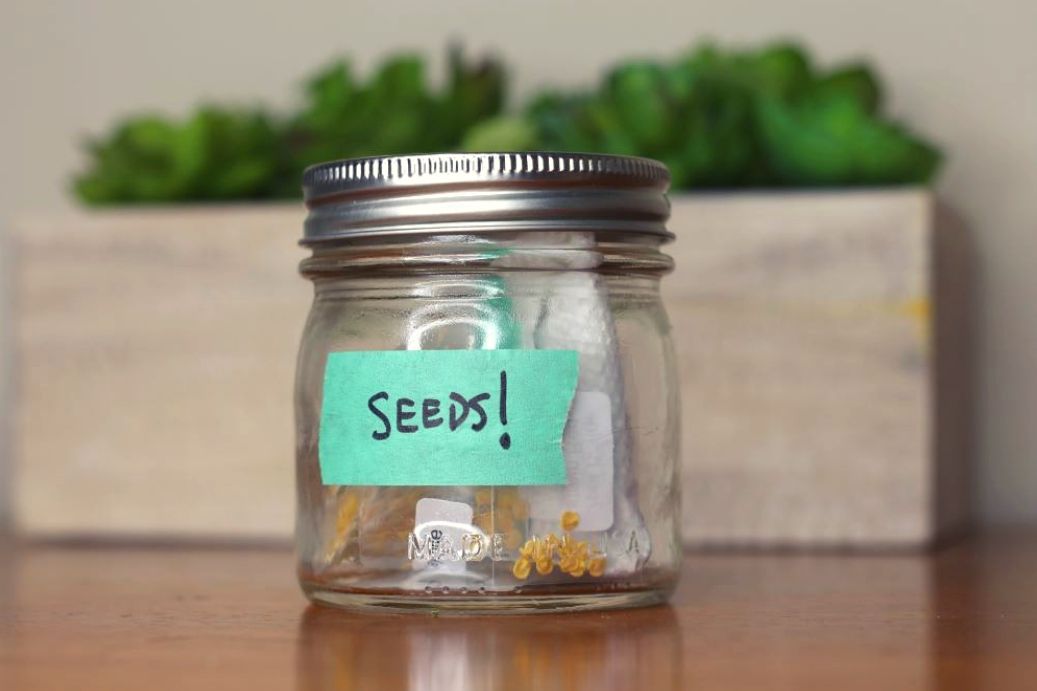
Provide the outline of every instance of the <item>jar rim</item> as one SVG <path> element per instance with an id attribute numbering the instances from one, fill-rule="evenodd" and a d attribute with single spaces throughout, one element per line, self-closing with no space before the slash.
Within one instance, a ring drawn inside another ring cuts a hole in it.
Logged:
<path id="1" fill-rule="evenodd" d="M 592 154 L 552 152 L 515 153 L 453 153 L 370 157 L 328 162 L 308 167 L 303 176 L 304 200 L 309 211 L 302 242 L 306 245 L 350 237 L 436 232 L 457 233 L 473 227 L 503 230 L 601 230 L 650 234 L 670 239 L 674 236 L 664 227 L 669 215 L 668 189 L 670 176 L 665 164 L 646 158 Z"/>

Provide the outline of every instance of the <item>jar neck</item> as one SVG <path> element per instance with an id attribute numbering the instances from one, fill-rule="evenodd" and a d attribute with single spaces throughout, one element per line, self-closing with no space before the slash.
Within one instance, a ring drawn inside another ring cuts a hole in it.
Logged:
<path id="1" fill-rule="evenodd" d="M 311 245 L 313 255 L 300 263 L 300 273 L 313 280 L 326 277 L 441 272 L 462 273 L 466 272 L 553 271 L 577 271 L 632 274 L 658 277 L 673 269 L 673 259 L 660 250 L 665 238 L 642 234 L 597 233 L 588 231 L 560 232 L 504 232 L 446 235 L 418 234 L 395 238 L 390 236 L 335 240 Z"/>

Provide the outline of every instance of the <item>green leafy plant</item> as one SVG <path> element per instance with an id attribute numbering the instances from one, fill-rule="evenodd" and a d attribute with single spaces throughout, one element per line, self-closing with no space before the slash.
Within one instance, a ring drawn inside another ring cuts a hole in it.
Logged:
<path id="1" fill-rule="evenodd" d="M 448 54 L 448 77 L 443 89 L 435 93 L 426 86 L 423 61 L 415 56 L 396 56 L 385 62 L 366 83 L 355 78 L 347 62 L 335 62 L 306 81 L 303 104 L 297 114 L 280 118 L 258 109 L 204 106 L 184 122 L 152 115 L 129 118 L 115 127 L 107 137 L 86 142 L 91 166 L 74 181 L 75 192 L 89 205 L 261 199 L 298 197 L 301 174 L 306 165 L 330 159 L 378 154 L 426 152 L 458 149 L 463 136 L 475 123 L 500 113 L 505 93 L 505 73 L 498 61 L 467 62 L 456 48 Z"/>
<path id="2" fill-rule="evenodd" d="M 464 141 L 466 150 L 502 149 L 589 151 L 646 156 L 662 160 L 672 171 L 674 188 L 714 188 L 877 185 L 924 183 L 933 179 L 941 160 L 937 149 L 881 115 L 882 95 L 878 80 L 868 67 L 858 63 L 826 72 L 816 70 L 803 48 L 784 42 L 753 51 L 722 51 L 708 44 L 670 63 L 640 61 L 624 63 L 611 70 L 595 91 L 574 95 L 549 92 L 537 96 L 521 114 L 497 118 L 477 125 Z"/>
<path id="3" fill-rule="evenodd" d="M 82 200 L 91 204 L 154 202 L 172 202 L 184 200 L 229 200 L 266 198 L 275 194 L 284 165 L 280 132 L 270 117 L 258 110 L 216 108 L 206 106 L 182 123 L 155 116 L 138 117 L 122 122 L 105 140 L 90 142 L 87 147 L 93 161 L 91 169 L 75 180 L 75 191 Z"/>
<path id="4" fill-rule="evenodd" d="M 390 57 L 366 82 L 356 77 L 347 62 L 334 62 L 307 80 L 298 112 L 280 117 L 259 108 L 203 107 L 183 122 L 151 115 L 126 119 L 105 137 L 87 142 L 90 167 L 75 180 L 75 190 L 82 201 L 95 204 L 297 198 L 302 169 L 315 162 L 355 156 L 442 151 L 537 150 L 583 151 L 646 156 L 661 160 L 672 169 L 674 189 L 922 184 L 933 180 L 942 159 L 937 149 L 882 114 L 883 96 L 877 76 L 864 63 L 819 70 L 802 47 L 782 42 L 756 50 L 722 50 L 707 43 L 670 62 L 628 61 L 615 66 L 594 90 L 578 93 L 542 91 L 515 114 L 501 114 L 506 95 L 506 72 L 497 61 L 467 62 L 456 48 L 448 53 L 448 79 L 438 92 L 426 86 L 424 61 L 416 55 Z"/>

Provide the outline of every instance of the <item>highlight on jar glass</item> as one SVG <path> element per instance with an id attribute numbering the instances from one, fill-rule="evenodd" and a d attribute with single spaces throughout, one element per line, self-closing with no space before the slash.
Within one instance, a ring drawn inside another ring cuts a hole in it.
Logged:
<path id="1" fill-rule="evenodd" d="M 296 382 L 297 466 L 297 546 L 300 584 L 313 601 L 347 607 L 498 612 L 622 607 L 663 602 L 674 587 L 680 562 L 678 461 L 679 399 L 669 324 L 659 295 L 660 279 L 673 265 L 661 248 L 674 237 L 666 228 L 668 172 L 661 163 L 639 158 L 557 153 L 488 153 L 379 157 L 321 164 L 308 169 L 303 182 L 308 213 L 302 244 L 312 251 L 299 270 L 314 283 L 315 299 L 303 333 Z"/>

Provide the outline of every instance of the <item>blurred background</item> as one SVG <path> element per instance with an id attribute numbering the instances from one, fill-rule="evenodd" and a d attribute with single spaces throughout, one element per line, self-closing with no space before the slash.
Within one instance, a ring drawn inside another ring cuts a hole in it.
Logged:
<path id="1" fill-rule="evenodd" d="M 812 0 L 711 2 L 651 0 L 636 3 L 552 2 L 494 3 L 442 0 L 436 3 L 334 2 L 259 4 L 237 0 L 168 3 L 110 0 L 89 2 L 7 0 L 0 8 L 0 92 L 4 97 L 0 116 L 0 228 L 5 232 L 0 277 L 3 290 L 4 433 L 0 466 L 0 511 L 10 521 L 15 507 L 15 433 L 58 437 L 69 432 L 59 415 L 47 430 L 42 410 L 61 397 L 60 381 L 53 380 L 26 429 L 15 412 L 24 404 L 23 354 L 15 356 L 19 261 L 42 270 L 48 250 L 25 236 L 60 237 L 63 224 L 84 224 L 72 187 L 74 174 L 90 166 L 82 144 L 87 137 L 103 137 L 129 115 L 147 111 L 185 120 L 202 102 L 265 107 L 276 113 L 294 111 L 304 97 L 299 84 L 338 57 L 348 57 L 357 80 L 365 82 L 388 56 L 402 51 L 425 56 L 430 85 L 442 84 L 447 68 L 445 46 L 455 40 L 472 60 L 488 54 L 499 58 L 509 70 L 507 114 L 521 114 L 530 98 L 546 88 L 593 92 L 608 68 L 635 58 L 671 62 L 708 38 L 725 49 L 755 49 L 784 39 L 801 43 L 825 68 L 864 60 L 882 77 L 885 118 L 908 123 L 921 142 L 942 152 L 941 163 L 925 163 L 887 181 L 901 186 L 934 184 L 940 198 L 970 230 L 974 249 L 971 335 L 975 345 L 974 416 L 952 420 L 975 430 L 974 471 L 967 476 L 979 522 L 987 526 L 1037 522 L 1037 361 L 1036 274 L 1030 265 L 1037 255 L 1037 95 L 1032 83 L 1037 70 L 1037 5 L 1013 0 L 987 3 Z M 277 241 L 291 248 L 300 232 L 294 212 L 277 211 Z M 31 327 L 29 335 L 60 341 L 75 321 L 51 321 Z M 936 472 L 928 443 L 937 431 L 921 427 L 920 472 Z M 54 487 L 46 473 L 31 477 L 26 502 Z M 38 458 L 18 460 L 62 470 L 60 447 Z M 28 521 L 46 533 L 63 529 L 39 517 L 52 509 L 42 504 Z M 306 285 L 293 275 L 293 259 L 282 264 L 300 292 L 291 295 L 305 311 Z M 675 230 L 692 253 L 694 218 Z M 37 290 L 25 275 L 44 311 L 61 295 Z M 840 187 L 838 175 L 829 180 L 807 180 L 798 187 Z M 882 176 L 862 177 L 855 186 L 884 187 Z M 289 448 L 279 478 L 291 483 Z M 925 425 L 932 405 L 907 424 Z M 132 533 L 133 511 L 102 526 L 124 521 Z M 917 383 L 921 392 L 933 386 L 924 371 Z M 894 466 L 903 460 L 894 455 L 876 461 Z M 157 521 L 149 531 L 176 530 Z M 53 364 L 61 349 L 41 356 Z M 291 521 L 287 513 L 276 513 L 272 521 Z M 98 494 L 86 506 L 109 500 Z M 884 400 L 865 401 L 882 408 Z"/>

